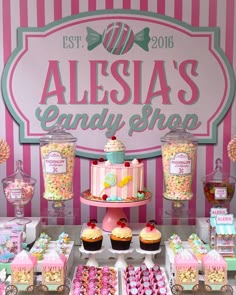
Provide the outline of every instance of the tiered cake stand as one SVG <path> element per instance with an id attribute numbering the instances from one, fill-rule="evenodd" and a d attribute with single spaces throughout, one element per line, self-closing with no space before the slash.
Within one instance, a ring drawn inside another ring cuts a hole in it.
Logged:
<path id="1" fill-rule="evenodd" d="M 102 230 L 110 232 L 117 225 L 117 221 L 121 218 L 127 218 L 124 211 L 124 208 L 128 208 L 140 206 L 148 204 L 151 200 L 151 197 L 143 200 L 132 202 L 117 202 L 119 201 L 114 202 L 110 202 L 95 200 L 97 201 L 90 200 L 84 196 L 90 191 L 86 190 L 88 191 L 83 192 L 81 198 L 80 196 L 80 201 L 84 204 L 92 206 L 100 207 L 104 207 L 108 209 L 107 210 L 102 222 Z"/>

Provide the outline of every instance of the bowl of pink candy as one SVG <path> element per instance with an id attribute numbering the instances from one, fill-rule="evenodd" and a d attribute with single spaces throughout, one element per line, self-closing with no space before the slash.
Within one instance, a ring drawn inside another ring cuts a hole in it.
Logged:
<path id="1" fill-rule="evenodd" d="M 16 161 L 16 172 L 11 175 L 7 177 L 2 180 L 3 190 L 5 196 L 8 202 L 15 206 L 15 218 L 17 223 L 22 224 L 29 223 L 31 220 L 24 218 L 24 206 L 29 203 L 32 199 L 34 194 L 36 181 L 35 179 L 28 175 L 23 171 L 23 164 L 21 160 Z"/>

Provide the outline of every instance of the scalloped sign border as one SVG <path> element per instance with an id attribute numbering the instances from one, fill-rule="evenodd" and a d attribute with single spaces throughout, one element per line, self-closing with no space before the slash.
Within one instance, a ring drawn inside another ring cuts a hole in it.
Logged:
<path id="1" fill-rule="evenodd" d="M 51 23 L 42 28 L 19 28 L 17 46 L 10 57 L 3 71 L 2 82 L 3 97 L 7 107 L 15 120 L 19 125 L 21 143 L 39 143 L 39 138 L 59 124 L 70 133 L 77 138 L 76 154 L 83 157 L 96 158 L 103 156 L 103 146 L 107 139 L 115 134 L 126 144 L 126 158 L 149 158 L 161 155 L 161 138 L 170 130 L 180 125 L 197 137 L 200 144 L 217 143 L 217 127 L 227 113 L 233 101 L 235 89 L 234 72 L 224 52 L 219 46 L 220 28 L 204 27 L 196 28 L 172 18 L 154 13 L 131 10 L 100 10 L 67 17 Z"/>

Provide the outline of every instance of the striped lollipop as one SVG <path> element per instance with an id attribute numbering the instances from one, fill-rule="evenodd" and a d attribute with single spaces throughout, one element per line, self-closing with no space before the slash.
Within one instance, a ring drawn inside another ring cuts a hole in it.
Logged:
<path id="1" fill-rule="evenodd" d="M 232 138 L 230 142 L 229 142 L 227 147 L 228 155 L 231 161 L 235 162 L 236 160 L 236 135 L 233 139 Z"/>
<path id="2" fill-rule="evenodd" d="M 144 50 L 147 51 L 149 50 L 148 45 L 150 40 L 149 33 L 149 28 L 145 28 L 136 34 L 134 34 L 133 30 L 127 24 L 120 22 L 113 22 L 106 27 L 102 34 L 97 33 L 96 31 L 91 28 L 87 27 L 87 35 L 86 39 L 88 46 L 88 50 L 92 50 L 100 44 L 102 43 L 105 49 L 110 53 L 116 55 L 121 55 L 127 53 L 132 47 L 134 43 L 135 43 Z"/>
<path id="3" fill-rule="evenodd" d="M 6 162 L 7 158 L 8 159 L 10 155 L 10 150 L 9 146 L 6 141 L 5 141 L 2 139 L 0 139 L 0 164 Z"/>

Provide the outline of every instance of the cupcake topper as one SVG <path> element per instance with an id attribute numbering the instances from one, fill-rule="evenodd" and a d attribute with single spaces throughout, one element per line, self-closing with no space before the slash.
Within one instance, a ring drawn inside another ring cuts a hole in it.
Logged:
<path id="1" fill-rule="evenodd" d="M 151 232 L 154 228 L 155 230 L 156 221 L 155 220 L 151 220 L 145 225 L 150 228 Z"/>
<path id="2" fill-rule="evenodd" d="M 117 223 L 117 225 L 118 225 L 122 228 L 124 228 L 126 226 L 127 220 L 125 218 L 121 218 Z"/>
<path id="3" fill-rule="evenodd" d="M 7 143 L 7 142 L 2 139 L 0 139 L 0 164 L 6 162 L 6 161 L 9 157 L 10 153 L 10 149 L 8 144 Z"/>
<path id="4" fill-rule="evenodd" d="M 116 136 L 112 136 L 111 138 L 112 140 L 116 140 Z"/>
<path id="5" fill-rule="evenodd" d="M 95 227 L 97 222 L 96 219 L 91 219 L 88 223 L 87 221 L 87 226 L 90 226 L 93 230 Z"/>

